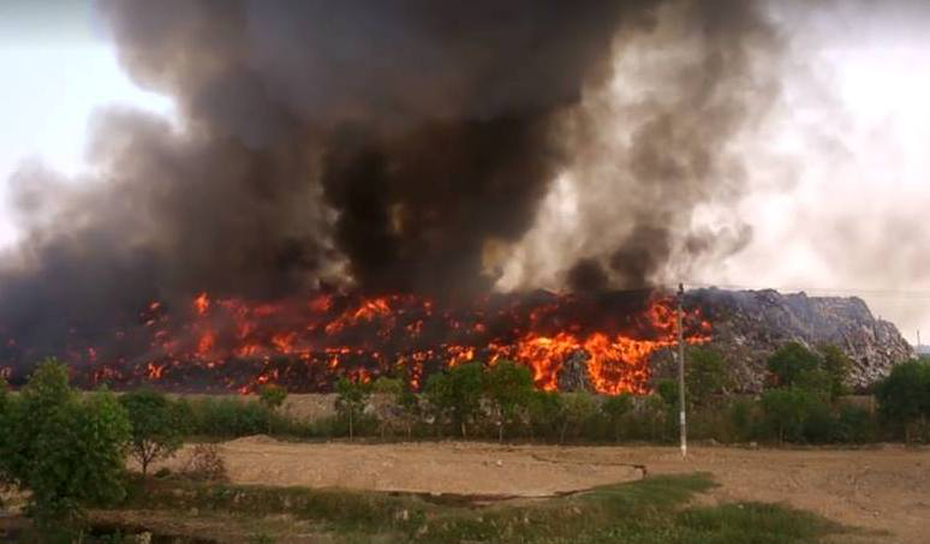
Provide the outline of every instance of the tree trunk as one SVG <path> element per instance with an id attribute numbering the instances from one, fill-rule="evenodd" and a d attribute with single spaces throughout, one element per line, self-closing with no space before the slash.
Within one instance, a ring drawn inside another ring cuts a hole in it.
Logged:
<path id="1" fill-rule="evenodd" d="M 353 410 L 349 410 L 348 414 L 349 432 L 349 440 L 352 441 L 354 436 L 353 421 Z"/>
<path id="2" fill-rule="evenodd" d="M 500 424 L 499 427 L 499 443 L 502 443 L 503 441 L 503 424 Z"/>

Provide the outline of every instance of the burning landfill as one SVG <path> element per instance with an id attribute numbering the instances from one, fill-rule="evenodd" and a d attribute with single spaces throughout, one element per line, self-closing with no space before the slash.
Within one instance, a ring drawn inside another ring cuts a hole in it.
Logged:
<path id="1" fill-rule="evenodd" d="M 735 201 L 743 187 L 740 158 L 727 144 L 766 112 L 775 95 L 781 40 L 754 1 L 642 0 L 627 2 L 540 0 L 453 2 L 249 2 L 103 0 L 99 7 L 125 69 L 138 84 L 174 98 L 176 120 L 115 108 L 97 117 L 87 155 L 95 168 L 84 179 L 70 180 L 37 165 L 26 165 L 10 179 L 12 217 L 20 233 L 19 244 L 0 258 L 0 372 L 20 383 L 40 358 L 55 355 L 70 363 L 80 383 L 123 386 L 151 380 L 176 390 L 250 390 L 270 380 L 300 391 L 326 390 L 337 376 L 402 375 L 416 387 L 430 371 L 471 360 L 513 359 L 531 367 L 539 388 L 557 389 L 568 361 L 583 358 L 592 388 L 604 393 L 648 391 L 649 356 L 676 340 L 673 300 L 652 287 L 687 272 L 688 266 L 739 251 L 751 234 L 745 225 L 694 228 L 691 215 L 704 203 Z M 707 342 L 711 328 L 692 307 L 686 320 L 688 342 Z"/>
<path id="2" fill-rule="evenodd" d="M 557 296 L 540 291 L 533 296 L 489 296 L 468 307 L 454 310 L 408 294 L 369 298 L 321 293 L 308 298 L 293 298 L 280 303 L 251 304 L 235 299 L 211 300 L 206 293 L 197 296 L 189 307 L 170 313 L 160 302 L 152 302 L 137 318 L 144 326 L 116 332 L 99 346 L 83 343 L 77 333 L 65 356 L 86 386 L 108 383 L 124 386 L 150 381 L 173 390 L 206 390 L 224 388 L 246 393 L 267 382 L 279 383 L 296 392 L 327 390 L 340 374 L 364 381 L 381 374 L 404 376 L 417 389 L 425 372 L 478 359 L 493 365 L 501 357 L 518 361 L 531 367 L 537 387 L 550 390 L 559 388 L 563 363 L 577 353 L 586 357 L 591 386 L 600 393 L 647 392 L 649 375 L 648 358 L 654 351 L 677 342 L 675 312 L 666 300 L 640 292 L 616 292 L 595 297 Z M 692 316 L 689 343 L 708 341 L 709 324 Z M 7 358 L 22 359 L 28 356 L 11 338 L 2 352 Z"/>

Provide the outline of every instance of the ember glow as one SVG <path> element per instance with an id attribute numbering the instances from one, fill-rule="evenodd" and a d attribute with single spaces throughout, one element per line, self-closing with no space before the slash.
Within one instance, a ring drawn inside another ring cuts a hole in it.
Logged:
<path id="1" fill-rule="evenodd" d="M 194 391 L 229 390 L 248 394 L 264 383 L 279 383 L 294 392 L 328 391 L 339 376 L 365 381 L 384 375 L 403 377 L 417 389 L 429 373 L 475 360 L 491 365 L 502 359 L 512 359 L 531 368 L 536 386 L 545 390 L 559 390 L 564 365 L 569 358 L 584 359 L 589 383 L 599 394 L 649 393 L 650 356 L 677 343 L 676 314 L 671 298 L 656 293 L 618 292 L 595 295 L 558 295 L 542 291 L 530 294 L 489 295 L 466 306 L 445 305 L 414 295 L 388 295 L 369 298 L 341 293 L 318 293 L 276 302 L 256 302 L 233 298 L 212 298 L 206 291 L 195 296 L 187 307 L 176 307 L 154 300 L 138 316 L 138 326 L 114 332 L 108 341 L 89 344 L 74 330 L 74 345 L 62 355 L 75 369 L 75 379 L 89 386 L 105 382 L 121 388 L 150 382 L 169 390 Z M 690 344 L 710 341 L 710 326 L 694 308 L 686 313 L 686 339 Z M 4 360 L 27 359 L 31 356 L 11 339 L 5 339 Z"/>

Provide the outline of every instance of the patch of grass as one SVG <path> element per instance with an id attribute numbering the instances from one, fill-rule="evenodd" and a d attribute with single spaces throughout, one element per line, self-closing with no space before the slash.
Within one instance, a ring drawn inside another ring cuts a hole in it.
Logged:
<path id="1" fill-rule="evenodd" d="M 294 488 L 271 488 L 248 486 L 204 485 L 186 481 L 148 482 L 132 494 L 125 508 L 215 511 L 260 519 L 265 516 L 283 514 L 318 523 L 344 542 L 370 541 L 376 534 L 382 542 L 522 542 L 539 544 L 621 542 L 648 544 L 669 543 L 816 543 L 824 536 L 842 531 L 842 527 L 809 513 L 777 505 L 738 502 L 715 507 L 685 507 L 694 494 L 708 490 L 715 485 L 706 474 L 654 476 L 638 482 L 600 487 L 584 493 L 546 500 L 512 501 L 485 507 L 438 504 L 415 495 Z"/>
<path id="2" fill-rule="evenodd" d="M 843 527 L 810 513 L 778 505 L 751 502 L 727 504 L 714 507 L 694 508 L 681 512 L 677 519 L 678 523 L 689 535 L 689 542 L 712 544 L 721 544 L 735 542 L 748 542 L 761 544 L 792 543 L 816 543 L 824 534 L 843 532 Z"/>

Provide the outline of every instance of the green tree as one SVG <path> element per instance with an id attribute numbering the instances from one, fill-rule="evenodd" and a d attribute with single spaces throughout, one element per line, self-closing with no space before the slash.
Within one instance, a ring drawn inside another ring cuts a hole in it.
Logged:
<path id="1" fill-rule="evenodd" d="M 633 400 L 632 395 L 625 393 L 616 396 L 612 396 L 602 403 L 601 410 L 609 420 L 614 430 L 616 442 L 620 442 L 620 436 L 621 424 L 626 415 L 632 411 L 633 407 Z"/>
<path id="2" fill-rule="evenodd" d="M 704 347 L 691 347 L 686 360 L 686 395 L 688 405 L 705 406 L 711 405 L 714 395 L 722 393 L 729 387 L 729 375 L 726 362 L 722 354 L 716 350 Z"/>
<path id="3" fill-rule="evenodd" d="M 531 437 L 532 439 L 537 431 L 549 438 L 557 436 L 560 429 L 558 420 L 561 409 L 561 396 L 558 392 L 550 391 L 534 390 L 529 400 L 528 409 Z"/>
<path id="4" fill-rule="evenodd" d="M 653 394 L 646 396 L 639 408 L 639 411 L 648 424 L 650 439 L 655 440 L 660 437 L 658 433 L 659 429 L 664 427 L 669 417 L 669 413 L 674 411 L 673 409 L 677 404 L 677 386 L 675 389 L 675 403 L 671 404 L 660 394 Z M 673 419 L 677 419 L 676 415 Z"/>
<path id="5" fill-rule="evenodd" d="M 11 451 L 11 447 L 6 442 L 11 439 L 11 433 L 6 430 L 10 429 L 11 421 L 10 415 L 11 409 L 11 402 L 7 383 L 4 378 L 0 375 L 0 432 L 0 464 L 0 491 L 3 491 L 5 487 L 11 484 L 13 480 L 8 466 L 9 462 L 7 454 Z M 0 499 L 0 507 L 3 506 L 2 499 Z"/>
<path id="6" fill-rule="evenodd" d="M 657 385 L 656 392 L 661 399 L 669 406 L 677 406 L 679 401 L 678 383 L 676 380 L 668 379 L 661 379 Z"/>
<path id="7" fill-rule="evenodd" d="M 288 394 L 286 388 L 275 384 L 265 384 L 259 390 L 259 401 L 268 411 L 268 434 L 272 434 L 272 426 L 278 411 L 286 400 Z"/>
<path id="8" fill-rule="evenodd" d="M 259 391 L 259 402 L 270 411 L 273 412 L 277 411 L 285 402 L 288 394 L 286 388 L 273 384 L 264 384 Z"/>
<path id="9" fill-rule="evenodd" d="M 767 364 L 768 370 L 774 379 L 776 387 L 789 387 L 801 384 L 806 381 L 810 381 L 809 374 L 817 372 L 822 367 L 822 362 L 818 354 L 810 350 L 802 344 L 795 342 L 788 342 L 769 357 Z"/>
<path id="10" fill-rule="evenodd" d="M 823 369 L 829 377 L 830 385 L 830 395 L 832 399 L 850 393 L 849 381 L 850 374 L 852 367 L 852 363 L 843 351 L 834 345 L 825 345 L 820 348 L 823 364 Z"/>
<path id="11" fill-rule="evenodd" d="M 398 416 L 400 423 L 404 426 L 408 440 L 412 439 L 412 433 L 414 425 L 419 421 L 422 414 L 418 395 L 408 387 L 404 387 L 395 397 L 394 401 L 398 411 Z"/>
<path id="12" fill-rule="evenodd" d="M 424 393 L 439 418 L 448 419 L 460 429 L 462 438 L 467 438 L 467 425 L 473 423 L 479 414 L 481 405 L 483 378 L 483 372 L 481 364 L 476 362 L 459 365 L 452 368 L 443 373 L 434 374 L 427 380 Z"/>
<path id="13" fill-rule="evenodd" d="M 560 442 L 564 442 L 569 429 L 575 430 L 572 434 L 576 436 L 580 433 L 582 426 L 597 414 L 599 406 L 595 397 L 589 393 L 583 392 L 573 392 L 560 394 L 561 401 L 559 415 L 558 419 L 560 423 Z"/>
<path id="14" fill-rule="evenodd" d="M 816 401 L 816 397 L 809 391 L 799 388 L 780 388 L 765 392 L 761 401 L 763 412 L 764 422 L 767 428 L 774 432 L 779 444 L 783 444 L 786 440 L 797 441 L 803 437 L 804 426 L 812 407 Z"/>
<path id="15" fill-rule="evenodd" d="M 126 412 L 114 396 L 107 392 L 98 392 L 81 398 L 69 387 L 67 367 L 50 358 L 38 366 L 18 398 L 7 402 L 5 434 L 0 455 L 8 478 L 17 486 L 30 492 L 28 511 L 40 529 L 52 529 L 72 526 L 80 520 L 83 507 L 89 504 L 119 500 L 124 496 L 123 478 L 125 453 L 131 430 Z"/>
<path id="16" fill-rule="evenodd" d="M 372 385 L 373 396 L 372 401 L 373 408 L 378 420 L 379 433 L 382 440 L 385 439 L 386 431 L 389 427 L 392 428 L 401 424 L 402 418 L 402 412 L 400 407 L 397 402 L 399 395 L 404 391 L 404 384 L 400 379 L 383 376 L 375 380 Z"/>
<path id="17" fill-rule="evenodd" d="M 514 424 L 526 411 L 534 390 L 532 375 L 527 367 L 508 360 L 500 360 L 484 374 L 484 393 L 488 399 L 493 416 L 498 429 L 499 442 L 503 442 L 503 434 L 505 426 Z"/>
<path id="18" fill-rule="evenodd" d="M 144 389 L 126 393 L 119 398 L 119 402 L 126 411 L 132 428 L 129 452 L 141 465 L 143 477 L 147 475 L 149 465 L 154 461 L 169 458 L 174 455 L 181 446 L 187 429 L 187 423 L 183 418 L 181 410 L 162 393 L 149 389 Z"/>
<path id="19" fill-rule="evenodd" d="M 900 422 L 904 429 L 905 441 L 909 443 L 920 426 L 925 423 L 926 419 L 930 414 L 930 364 L 917 361 L 911 361 L 894 366 L 889 376 L 885 378 L 876 385 L 875 394 L 880 413 L 887 422 Z"/>
<path id="20" fill-rule="evenodd" d="M 349 438 L 351 441 L 354 437 L 354 430 L 355 424 L 358 418 L 364 411 L 372 392 L 372 387 L 370 383 L 361 381 L 352 381 L 343 376 L 336 384 L 336 392 L 337 394 L 336 405 L 337 412 L 346 419 L 348 426 Z"/>

